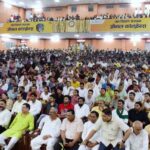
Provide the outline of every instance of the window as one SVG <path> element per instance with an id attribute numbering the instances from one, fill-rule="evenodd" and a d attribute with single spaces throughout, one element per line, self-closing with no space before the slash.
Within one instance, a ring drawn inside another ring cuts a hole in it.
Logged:
<path id="1" fill-rule="evenodd" d="M 44 13 L 45 12 L 48 12 L 52 9 L 49 7 L 45 7 L 47 8 L 43 8 Z"/>
<path id="2" fill-rule="evenodd" d="M 89 12 L 93 12 L 94 10 L 94 5 L 93 4 L 89 4 L 88 6 L 88 10 Z"/>
<path id="3" fill-rule="evenodd" d="M 63 8 L 61 7 L 56 7 L 55 10 L 58 11 L 62 11 Z"/>
<path id="4" fill-rule="evenodd" d="M 76 12 L 77 10 L 77 5 L 72 5 L 71 8 L 71 12 Z"/>
<path id="5" fill-rule="evenodd" d="M 127 4 L 120 4 L 120 8 L 128 8 L 130 6 Z"/>
<path id="6" fill-rule="evenodd" d="M 115 7 L 111 4 L 109 4 L 105 6 L 107 7 L 105 8 L 109 9 Z"/>

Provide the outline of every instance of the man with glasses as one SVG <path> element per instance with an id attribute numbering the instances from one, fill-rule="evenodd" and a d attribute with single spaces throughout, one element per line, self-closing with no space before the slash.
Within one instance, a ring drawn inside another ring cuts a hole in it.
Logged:
<path id="1" fill-rule="evenodd" d="M 50 109 L 49 116 L 45 116 L 41 121 L 38 128 L 35 132 L 34 135 L 37 135 L 40 131 L 40 135 L 35 138 L 31 141 L 31 146 L 32 150 L 40 150 L 40 147 L 44 144 L 48 145 L 47 146 L 46 150 L 53 150 L 53 147 L 56 142 L 58 137 L 59 137 L 60 133 L 60 129 L 61 123 L 60 119 L 57 116 L 57 110 L 53 107 Z"/>

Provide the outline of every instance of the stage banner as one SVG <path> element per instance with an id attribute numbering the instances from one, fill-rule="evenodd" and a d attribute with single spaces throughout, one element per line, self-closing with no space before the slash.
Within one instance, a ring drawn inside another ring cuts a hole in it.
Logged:
<path id="1" fill-rule="evenodd" d="M 15 22 L 17 23 L 0 23 L 0 33 L 18 34 L 24 34 L 39 33 L 51 33 L 52 31 L 52 22 L 21 22 L 23 23 L 19 22 Z"/>
<path id="2" fill-rule="evenodd" d="M 62 21 L 38 22 L 27 22 L 5 23 L 0 23 L 0 33 L 19 34 L 23 34 L 40 33 L 56 33 L 73 32 L 82 32 L 80 33 L 86 32 L 90 32 L 90 21 L 88 20 L 72 20 L 68 21 Z"/>
<path id="3" fill-rule="evenodd" d="M 148 18 L 135 18 L 131 19 L 114 19 L 98 20 L 92 20 L 90 21 L 91 27 L 91 32 L 150 32 L 150 19 Z"/>

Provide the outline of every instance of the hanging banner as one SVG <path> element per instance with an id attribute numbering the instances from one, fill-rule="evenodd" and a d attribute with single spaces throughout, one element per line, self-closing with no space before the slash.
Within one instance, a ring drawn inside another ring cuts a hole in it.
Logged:
<path id="1" fill-rule="evenodd" d="M 150 19 L 148 18 L 136 18 L 132 19 L 114 19 L 98 20 L 94 20 L 90 21 L 91 27 L 91 32 L 150 32 Z"/>
<path id="2" fill-rule="evenodd" d="M 27 22 L 19 23 L 21 22 L 11 23 L 0 23 L 0 33 L 19 34 L 23 34 L 40 33 L 53 33 L 73 32 L 90 32 L 90 21 L 86 20 L 72 20 L 70 21 L 62 21 L 38 22 Z"/>

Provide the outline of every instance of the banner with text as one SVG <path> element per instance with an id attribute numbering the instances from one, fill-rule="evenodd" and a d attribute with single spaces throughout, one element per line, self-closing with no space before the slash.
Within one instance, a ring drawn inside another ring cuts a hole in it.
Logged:
<path id="1" fill-rule="evenodd" d="M 0 33 L 7 33 L 18 34 L 16 33 L 23 34 L 40 33 L 50 33 L 55 32 L 59 33 L 62 32 L 90 32 L 90 21 L 86 20 L 72 20 L 70 21 L 62 21 L 38 22 L 27 22 L 19 23 L 21 22 L 11 23 L 0 23 Z"/>
<path id="2" fill-rule="evenodd" d="M 92 20 L 90 21 L 91 27 L 91 32 L 150 32 L 150 19 L 148 18 L 135 18 L 131 19 L 114 19 L 98 20 Z"/>

